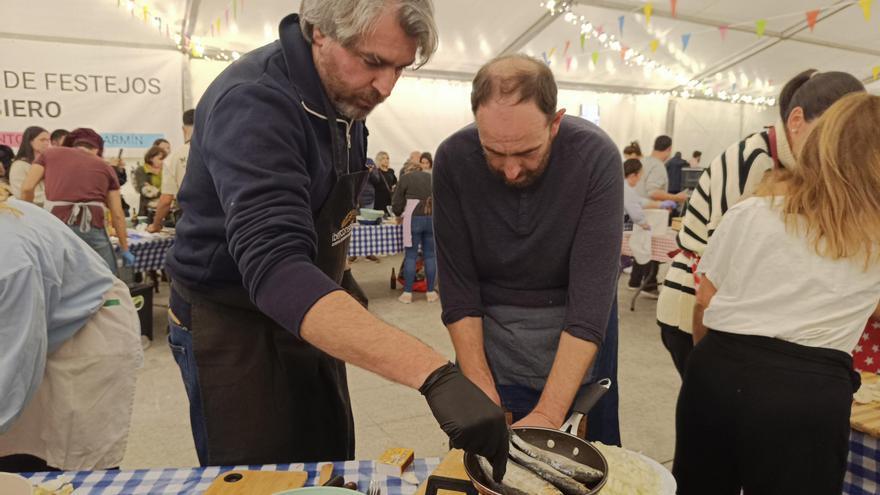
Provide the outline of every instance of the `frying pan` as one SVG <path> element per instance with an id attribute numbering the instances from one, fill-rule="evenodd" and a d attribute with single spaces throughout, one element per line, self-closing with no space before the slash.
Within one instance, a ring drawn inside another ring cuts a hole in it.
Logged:
<path id="1" fill-rule="evenodd" d="M 601 470 L 605 474 L 601 480 L 588 487 L 590 495 L 597 494 L 606 483 L 608 475 L 608 465 L 604 457 L 598 450 L 585 440 L 563 431 L 545 428 L 533 427 L 524 427 L 511 429 L 525 441 L 545 450 L 559 454 L 576 462 Z M 580 415 L 582 418 L 610 386 L 610 380 L 605 379 L 592 385 L 585 394 L 576 401 L 573 407 L 572 417 L 565 423 L 564 428 Z M 490 488 L 490 484 L 479 465 L 477 456 L 467 451 L 464 456 L 464 467 L 467 474 L 479 493 L 483 495 L 504 495 Z"/>

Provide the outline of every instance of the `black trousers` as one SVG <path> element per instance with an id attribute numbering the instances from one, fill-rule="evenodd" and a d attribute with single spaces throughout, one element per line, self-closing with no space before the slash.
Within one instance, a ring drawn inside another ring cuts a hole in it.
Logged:
<path id="1" fill-rule="evenodd" d="M 834 350 L 808 347 L 768 338 L 710 331 L 690 355 L 676 411 L 676 448 L 673 472 L 677 481 L 679 495 L 703 494 L 738 495 L 742 489 L 745 495 L 781 494 L 828 495 L 841 493 L 846 468 L 852 394 L 858 387 L 859 377 L 852 369 L 852 359 L 848 354 Z"/>
<path id="2" fill-rule="evenodd" d="M 645 281 L 645 290 L 652 290 L 658 288 L 657 276 L 659 269 L 659 263 L 655 261 L 650 261 L 649 263 L 643 264 L 639 264 L 634 262 L 628 283 L 629 287 L 640 287 L 644 279 Z"/>
<path id="3" fill-rule="evenodd" d="M 689 356 L 693 348 L 693 339 L 692 335 L 679 329 L 679 328 L 658 322 L 661 330 L 661 339 L 664 345 L 671 355 L 673 362 L 682 379 L 684 378 L 685 367 Z"/>

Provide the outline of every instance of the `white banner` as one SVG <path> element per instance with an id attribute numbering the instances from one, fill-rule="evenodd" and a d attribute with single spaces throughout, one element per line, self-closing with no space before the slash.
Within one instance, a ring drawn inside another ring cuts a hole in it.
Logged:
<path id="1" fill-rule="evenodd" d="M 71 130 L 77 127 L 91 127 L 105 137 L 105 156 L 115 155 L 120 148 L 125 150 L 125 156 L 139 156 L 159 137 L 168 139 L 174 147 L 182 143 L 181 119 L 182 111 L 182 74 L 183 54 L 172 50 L 142 49 L 0 39 L 0 143 L 17 148 L 25 127 L 36 125 L 51 131 L 60 128 Z"/>

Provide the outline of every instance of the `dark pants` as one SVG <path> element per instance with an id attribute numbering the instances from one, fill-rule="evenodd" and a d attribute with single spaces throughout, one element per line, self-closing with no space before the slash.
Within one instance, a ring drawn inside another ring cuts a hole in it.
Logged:
<path id="1" fill-rule="evenodd" d="M 600 441 L 609 445 L 620 445 L 619 413 L 619 396 L 617 380 L 618 348 L 618 319 L 617 302 L 615 297 L 604 341 L 595 359 L 591 374 L 596 380 L 609 377 L 612 381 L 612 386 L 587 414 L 587 440 Z M 505 409 L 511 413 L 514 423 L 524 417 L 534 409 L 538 402 L 542 391 L 515 385 L 498 385 L 498 391 Z M 586 384 L 579 391 L 578 396 L 585 390 Z"/>
<path id="2" fill-rule="evenodd" d="M 676 327 L 659 323 L 661 331 L 661 340 L 671 356 L 674 364 L 681 377 L 684 378 L 686 364 L 689 356 L 693 348 L 693 335 L 683 331 Z"/>
<path id="3" fill-rule="evenodd" d="M 673 472 L 677 481 L 679 495 L 701 494 L 738 495 L 742 489 L 745 495 L 781 494 L 828 495 L 841 493 L 846 468 L 852 394 L 858 387 L 858 375 L 852 371 L 852 358 L 847 354 L 836 350 L 807 347 L 775 339 L 710 331 L 690 355 L 676 410 L 676 448 Z"/>
<path id="4" fill-rule="evenodd" d="M 354 457 L 354 427 L 349 400 L 344 364 L 294 336 L 260 312 L 210 301 L 186 291 L 186 299 L 173 287 L 169 303 L 170 309 L 179 322 L 170 321 L 169 343 L 180 370 L 189 400 L 191 425 L 198 457 L 202 465 L 272 464 L 324 460 L 348 460 Z"/>
<path id="5" fill-rule="evenodd" d="M 659 269 L 659 263 L 656 261 L 651 261 L 646 264 L 639 264 L 634 262 L 628 284 L 629 287 L 634 288 L 640 287 L 644 281 L 646 291 L 658 288 L 657 276 Z"/>

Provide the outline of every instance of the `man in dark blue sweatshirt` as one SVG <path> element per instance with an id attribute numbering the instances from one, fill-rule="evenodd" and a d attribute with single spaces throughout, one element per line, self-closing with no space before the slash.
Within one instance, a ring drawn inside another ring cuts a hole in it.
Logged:
<path id="1" fill-rule="evenodd" d="M 211 85 L 198 103 L 187 171 L 179 196 L 183 215 L 166 265 L 172 277 L 169 342 L 180 368 L 189 399 L 192 431 L 202 465 L 232 465 L 351 459 L 354 454 L 354 431 L 343 360 L 421 391 L 453 445 L 491 458 L 498 478 L 506 467 L 508 439 L 502 411 L 442 355 L 401 331 L 373 317 L 340 288 L 359 190 L 367 179 L 365 116 L 389 95 L 404 67 L 427 61 L 438 44 L 431 0 L 303 0 L 300 15 L 290 15 L 280 23 L 280 40 L 248 54 L 225 70 Z"/>
<path id="2" fill-rule="evenodd" d="M 623 222 L 623 176 L 617 147 L 601 129 L 584 119 L 564 115 L 565 109 L 557 109 L 557 87 L 551 71 L 541 62 L 522 55 L 503 56 L 482 67 L 473 82 L 471 101 L 476 123 L 462 129 L 443 141 L 437 152 L 434 173 L 434 221 L 444 323 L 448 326 L 460 365 L 467 376 L 514 415 L 515 426 L 561 427 L 576 396 L 585 394 L 594 364 L 593 376 L 616 378 L 617 352 L 617 323 L 615 300 Z M 620 444 L 615 389 L 598 404 L 607 407 L 605 417 L 590 422 L 590 437 L 611 444 Z"/>

